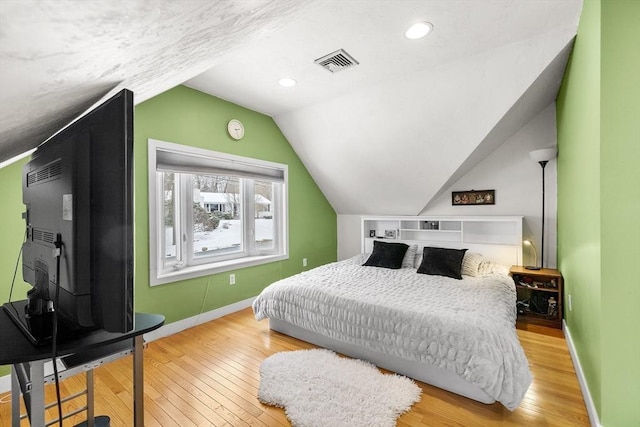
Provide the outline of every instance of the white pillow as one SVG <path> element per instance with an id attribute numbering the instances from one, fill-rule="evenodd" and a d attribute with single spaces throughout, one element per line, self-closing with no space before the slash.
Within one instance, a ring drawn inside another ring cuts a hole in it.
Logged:
<path id="1" fill-rule="evenodd" d="M 409 245 L 409 247 L 406 252 L 402 262 L 401 268 L 415 268 L 414 265 L 417 250 L 418 246 L 416 245 Z"/>
<path id="2" fill-rule="evenodd" d="M 423 253 L 421 250 L 420 252 L 416 252 L 416 255 L 414 264 L 414 268 L 419 268 L 422 262 L 423 254 Z"/>
<path id="3" fill-rule="evenodd" d="M 463 275 L 474 277 L 478 277 L 480 275 L 479 270 L 480 265 L 484 260 L 483 255 L 479 253 L 466 251 L 462 262 L 461 273 Z"/>
<path id="4" fill-rule="evenodd" d="M 509 274 L 509 268 L 503 265 L 487 260 L 483 260 L 480 264 L 478 271 L 479 276 L 495 275 L 508 276 Z"/>

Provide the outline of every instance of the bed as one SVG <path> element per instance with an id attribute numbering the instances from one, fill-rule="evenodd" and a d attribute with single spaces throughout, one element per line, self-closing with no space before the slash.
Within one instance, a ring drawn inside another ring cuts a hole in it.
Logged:
<path id="1" fill-rule="evenodd" d="M 422 247 L 407 246 L 411 248 L 402 259 L 402 268 L 395 269 L 363 265 L 372 258 L 372 254 L 361 254 L 346 260 L 325 265 L 276 282 L 265 288 L 252 305 L 257 320 L 269 319 L 271 329 L 353 357 L 369 360 L 378 366 L 484 403 L 500 402 L 511 411 L 518 406 L 531 382 L 530 370 L 515 330 L 516 298 L 514 283 L 507 275 L 507 269 L 484 258 L 476 252 L 466 252 L 463 261 L 466 267 L 475 269 L 473 275 L 462 274 L 460 279 L 439 275 L 417 273 L 423 266 Z"/>

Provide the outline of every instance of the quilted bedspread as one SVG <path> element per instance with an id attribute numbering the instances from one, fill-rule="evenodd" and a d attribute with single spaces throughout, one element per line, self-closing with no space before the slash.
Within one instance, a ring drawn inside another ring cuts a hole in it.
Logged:
<path id="1" fill-rule="evenodd" d="M 512 411 L 518 406 L 531 382 L 529 367 L 515 330 L 516 310 L 515 306 L 516 298 L 513 281 L 506 275 L 495 275 L 475 278 L 464 276 L 463 280 L 420 274 L 409 268 L 397 270 L 361 266 L 367 255 L 359 255 L 351 259 L 325 265 L 276 282 L 265 288 L 252 305 L 256 319 L 278 318 L 305 329 L 389 355 L 432 364 L 455 373 L 484 390 L 489 395 Z"/>

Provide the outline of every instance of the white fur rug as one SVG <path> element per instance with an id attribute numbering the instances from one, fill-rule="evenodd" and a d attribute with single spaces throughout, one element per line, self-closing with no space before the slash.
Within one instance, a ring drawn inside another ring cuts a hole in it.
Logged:
<path id="1" fill-rule="evenodd" d="M 361 360 L 344 358 L 329 350 L 320 349 L 276 353 L 263 361 L 260 368 L 260 383 L 258 397 L 261 402 L 284 408 L 293 426 L 310 427 L 318 426 L 347 427 L 368 426 L 395 426 L 397 417 L 410 409 L 413 404 L 420 400 L 421 390 L 411 379 L 393 374 L 382 374 L 373 364 Z"/>

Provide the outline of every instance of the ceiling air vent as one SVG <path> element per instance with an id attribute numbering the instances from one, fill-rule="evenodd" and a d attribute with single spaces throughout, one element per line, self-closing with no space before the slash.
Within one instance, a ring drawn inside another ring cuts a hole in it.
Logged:
<path id="1" fill-rule="evenodd" d="M 351 56 L 343 49 L 340 49 L 336 51 L 315 60 L 314 63 L 318 64 L 329 71 L 333 73 L 352 67 L 360 63 Z"/>

